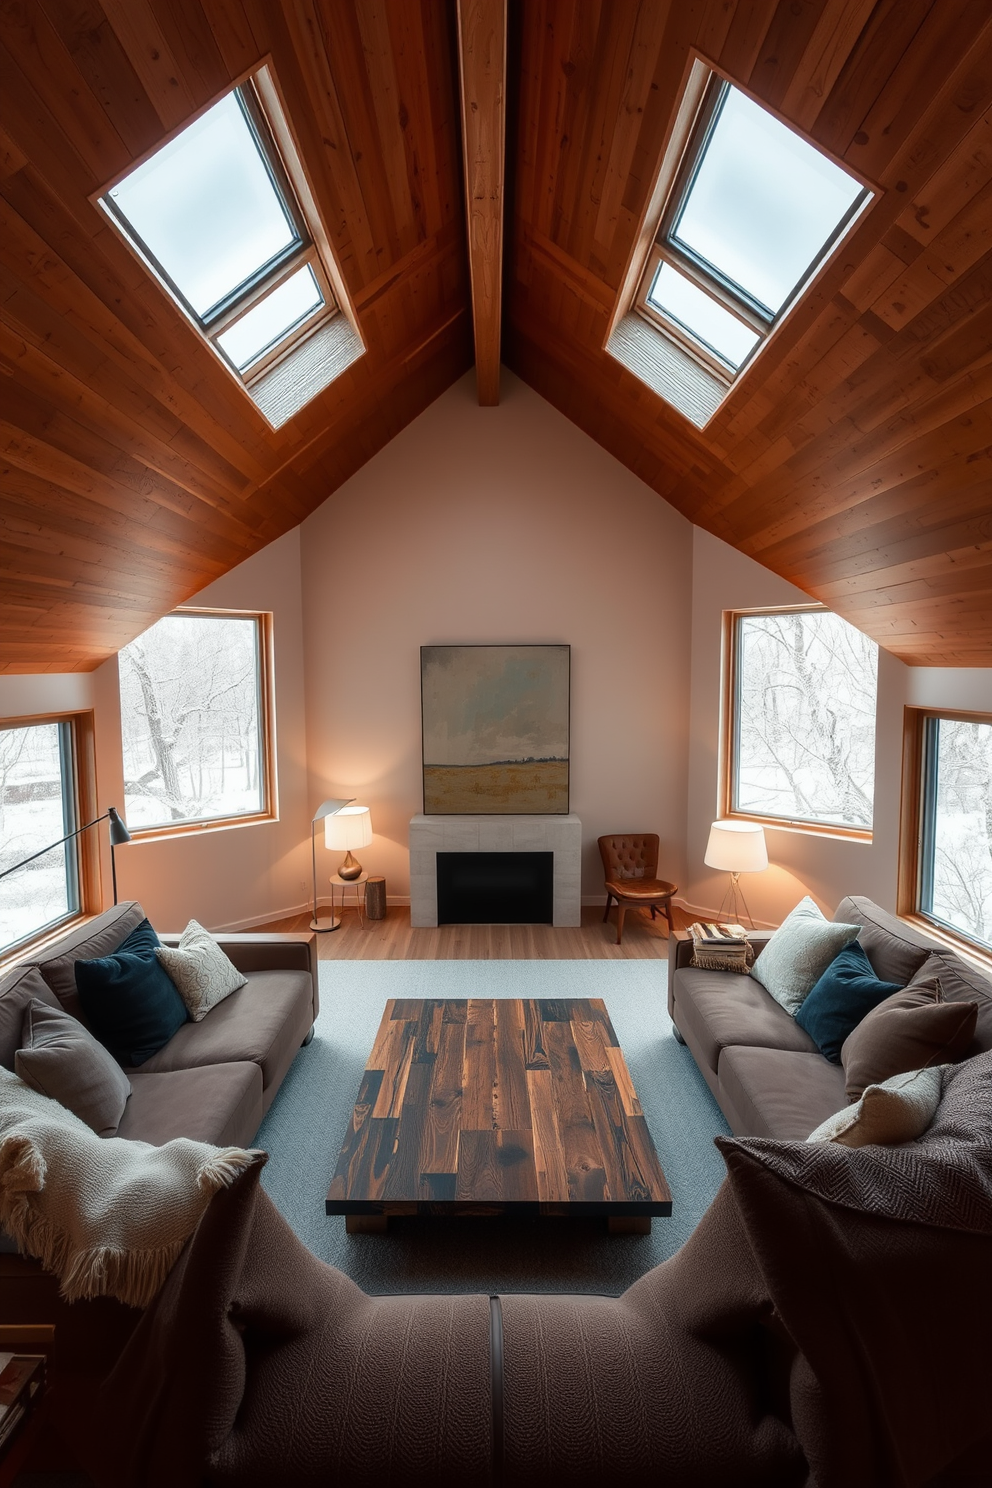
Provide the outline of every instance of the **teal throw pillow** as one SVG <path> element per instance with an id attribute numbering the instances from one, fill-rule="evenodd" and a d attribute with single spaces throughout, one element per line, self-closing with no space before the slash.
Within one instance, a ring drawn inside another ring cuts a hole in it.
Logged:
<path id="1" fill-rule="evenodd" d="M 91 960 L 77 960 L 73 969 L 82 1008 L 91 1030 L 122 1065 L 140 1066 L 166 1044 L 189 1016 L 178 990 L 155 955 L 160 939 L 146 918 L 109 956 Z"/>
<path id="2" fill-rule="evenodd" d="M 875 973 L 864 950 L 857 941 L 845 947 L 828 966 L 803 1002 L 796 1015 L 796 1021 L 815 1041 L 825 1057 L 835 1064 L 841 1063 L 841 1048 L 848 1035 L 879 1004 L 902 989 L 896 984 L 880 980 Z"/>

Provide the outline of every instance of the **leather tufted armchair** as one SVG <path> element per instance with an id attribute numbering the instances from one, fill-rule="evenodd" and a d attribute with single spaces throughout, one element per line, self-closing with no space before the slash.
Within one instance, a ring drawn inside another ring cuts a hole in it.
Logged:
<path id="1" fill-rule="evenodd" d="M 678 890 L 677 884 L 659 879 L 657 875 L 660 842 L 658 834 L 616 834 L 599 837 L 598 844 L 603 863 L 607 896 L 603 919 L 608 920 L 612 900 L 617 902 L 617 944 L 621 944 L 624 915 L 628 907 L 649 908 L 653 919 L 660 908 L 666 914 L 670 935 L 675 929 L 671 911 L 671 898 Z"/>

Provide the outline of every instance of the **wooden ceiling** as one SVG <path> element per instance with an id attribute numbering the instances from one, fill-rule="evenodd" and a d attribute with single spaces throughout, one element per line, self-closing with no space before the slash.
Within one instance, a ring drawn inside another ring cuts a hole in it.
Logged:
<path id="1" fill-rule="evenodd" d="M 686 515 L 830 605 L 906 660 L 923 664 L 988 665 L 992 651 L 992 8 L 980 0 L 511 0 L 507 74 L 507 202 L 502 356 L 508 365 Z M 500 275 L 466 252 L 455 4 L 433 0 L 11 0 L 0 11 L 3 105 L 0 139 L 0 419 L 0 669 L 28 672 L 90 668 L 214 578 L 299 522 L 473 363 L 472 290 L 486 284 L 490 317 Z M 884 189 L 880 201 L 705 431 L 699 432 L 601 350 L 692 47 Z M 88 197 L 264 57 L 269 55 L 369 351 L 280 431 L 274 433 L 91 204 Z"/>

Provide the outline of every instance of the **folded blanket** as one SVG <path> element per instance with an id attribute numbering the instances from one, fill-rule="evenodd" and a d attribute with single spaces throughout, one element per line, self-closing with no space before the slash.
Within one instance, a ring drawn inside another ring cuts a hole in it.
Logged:
<path id="1" fill-rule="evenodd" d="M 0 1221 L 22 1250 L 35 1257 L 59 1278 L 61 1294 L 69 1301 L 106 1295 L 138 1308 L 149 1305 L 216 1191 L 231 1184 L 257 1154 L 240 1148 L 219 1148 L 180 1137 L 160 1147 L 124 1138 L 102 1138 L 58 1102 L 36 1092 L 15 1075 L 0 1066 Z"/>

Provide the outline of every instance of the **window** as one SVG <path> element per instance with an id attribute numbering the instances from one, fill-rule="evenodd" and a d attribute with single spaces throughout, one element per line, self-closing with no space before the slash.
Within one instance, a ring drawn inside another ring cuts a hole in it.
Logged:
<path id="1" fill-rule="evenodd" d="M 908 708 L 907 757 L 904 791 L 909 793 L 909 821 L 904 814 L 900 883 L 900 911 L 919 915 L 950 935 L 992 952 L 992 719 L 989 715 L 940 713 Z"/>
<path id="2" fill-rule="evenodd" d="M 869 188 L 729 82 L 696 59 L 677 116 L 655 194 L 658 227 L 636 266 L 636 292 L 621 294 L 621 308 L 633 311 L 612 327 L 607 349 L 700 427 L 705 425 L 739 376 L 873 196 Z"/>
<path id="3" fill-rule="evenodd" d="M 875 741 L 877 645 L 838 616 L 820 607 L 730 614 L 728 618 L 728 702 L 724 748 L 724 797 L 721 813 L 868 839 L 872 828 Z"/>
<path id="4" fill-rule="evenodd" d="M 126 820 L 132 834 L 272 818 L 275 814 L 269 717 L 269 616 L 187 611 L 166 616 L 119 653 Z"/>
<path id="5" fill-rule="evenodd" d="M 25 944 L 91 906 L 88 886 L 96 877 L 93 866 L 98 847 L 94 831 L 62 845 L 59 841 L 92 817 L 91 781 L 82 779 L 78 764 L 83 735 L 92 726 L 80 718 L 66 717 L 4 724 L 0 731 L 0 873 L 5 873 L 23 859 L 39 853 L 31 862 L 0 879 L 0 956 Z"/>
<path id="6" fill-rule="evenodd" d="M 279 383 L 285 385 L 285 360 L 338 316 L 339 302 L 331 283 L 332 264 L 315 243 L 316 222 L 309 222 L 289 168 L 294 164 L 290 139 L 265 67 L 254 78 L 231 91 L 97 198 L 102 208 L 275 426 L 283 420 L 273 407 L 271 375 L 276 367 L 284 368 Z M 341 371 L 342 338 L 357 355 L 364 348 L 341 317 L 315 370 L 312 353 L 298 360 L 302 395 L 286 418 Z M 283 150 L 277 147 L 271 117 L 278 115 Z M 306 187 L 298 160 L 294 163 L 298 187 Z"/>

